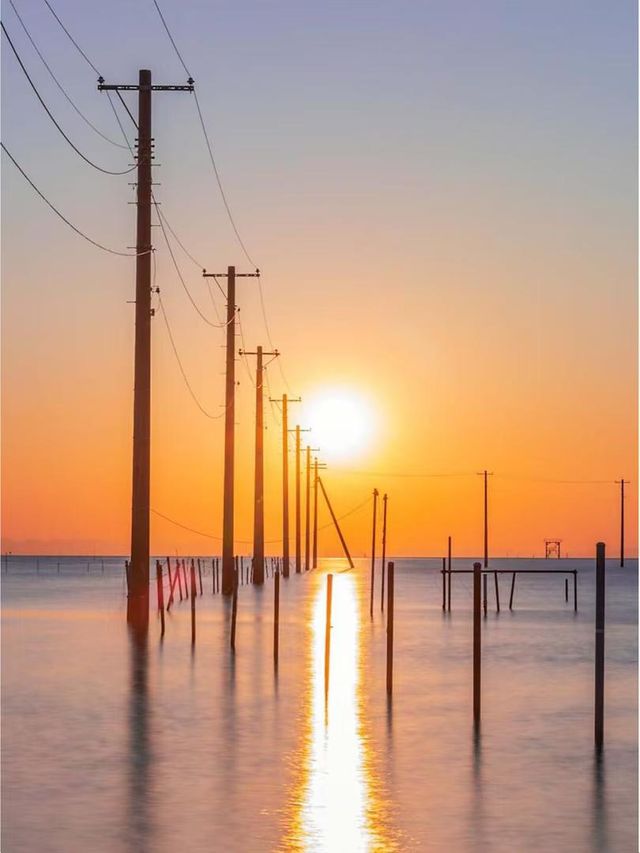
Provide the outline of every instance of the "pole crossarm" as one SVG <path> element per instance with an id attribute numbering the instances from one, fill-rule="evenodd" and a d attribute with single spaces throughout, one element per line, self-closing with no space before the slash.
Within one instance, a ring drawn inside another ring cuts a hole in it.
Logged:
<path id="1" fill-rule="evenodd" d="M 228 272 L 220 273 L 208 273 L 205 268 L 202 273 L 203 277 L 210 277 L 215 278 L 228 277 Z M 242 277 L 251 277 L 260 278 L 260 270 L 256 269 L 255 273 L 235 273 L 235 278 Z"/>
<path id="2" fill-rule="evenodd" d="M 98 91 L 140 91 L 141 89 L 149 91 L 177 91 L 194 92 L 194 80 L 189 78 L 186 85 L 158 85 L 154 84 L 149 86 L 142 86 L 139 84 L 106 84 L 103 77 L 98 77 Z"/>

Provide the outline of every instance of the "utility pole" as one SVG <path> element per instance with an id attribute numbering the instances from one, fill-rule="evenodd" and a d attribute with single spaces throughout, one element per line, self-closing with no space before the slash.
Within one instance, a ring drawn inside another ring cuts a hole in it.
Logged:
<path id="1" fill-rule="evenodd" d="M 375 556 L 376 536 L 377 502 L 379 493 L 376 487 L 373 492 L 373 511 L 372 534 L 371 576 L 370 589 L 370 617 L 373 618 L 374 581 L 375 579 Z"/>
<path id="2" fill-rule="evenodd" d="M 301 573 L 301 481 L 301 433 L 311 431 L 308 429 L 303 429 L 297 424 L 295 429 L 291 431 L 295 433 L 295 540 L 295 561 L 296 573 Z"/>
<path id="3" fill-rule="evenodd" d="M 484 478 L 484 568 L 488 568 L 488 476 L 491 476 L 493 472 L 489 472 L 486 469 L 478 474 Z"/>
<path id="4" fill-rule="evenodd" d="M 257 352 L 239 351 L 240 355 L 253 355 L 257 356 L 256 383 L 255 460 L 254 499 L 254 545 L 253 568 L 253 583 L 260 585 L 264 583 L 264 452 L 263 448 L 264 428 L 263 395 L 263 356 L 271 356 L 275 359 L 279 354 L 277 350 L 264 354 L 262 347 L 258 345 Z"/>
<path id="5" fill-rule="evenodd" d="M 151 255 L 153 250 L 151 240 L 152 168 L 153 153 L 152 120 L 152 91 L 193 91 L 193 79 L 189 78 L 186 85 L 166 86 L 152 85 L 151 70 L 141 69 L 137 85 L 106 84 L 101 76 L 98 81 L 98 91 L 138 91 L 138 99 L 136 269 L 134 388 L 131 538 L 131 556 L 128 573 L 127 621 L 139 630 L 147 630 L 149 614 L 150 449 L 151 372 Z"/>
<path id="6" fill-rule="evenodd" d="M 381 611 L 384 611 L 385 574 L 385 570 L 387 535 L 387 510 L 388 496 L 385 492 L 383 496 L 383 519 L 382 542 L 382 563 L 381 570 L 382 568 L 381 581 Z"/>
<path id="7" fill-rule="evenodd" d="M 327 493 L 323 483 L 320 477 L 318 477 L 318 481 L 334 524 L 344 551 L 351 569 L 355 568 L 345 540 L 332 507 Z"/>
<path id="8" fill-rule="evenodd" d="M 282 432 L 283 454 L 283 513 L 282 517 L 283 535 L 283 559 L 282 574 L 285 579 L 289 577 L 290 560 L 289 539 L 289 480 L 288 457 L 288 404 L 292 402 L 301 402 L 301 398 L 293 398 L 289 399 L 285 393 L 281 399 L 274 398 L 270 398 L 271 402 L 281 403 L 282 407 Z"/>
<path id="9" fill-rule="evenodd" d="M 225 595 L 232 595 L 234 587 L 234 479 L 235 457 L 235 343 L 237 307 L 235 302 L 236 296 L 236 277 L 259 277 L 259 269 L 254 273 L 236 273 L 235 266 L 228 266 L 226 273 L 208 273 L 203 269 L 203 277 L 227 278 L 226 364 L 225 412 L 224 481 L 223 506 L 223 530 L 222 579 L 221 592 Z"/>
<path id="10" fill-rule="evenodd" d="M 306 484 L 305 519 L 305 571 L 309 571 L 311 567 L 310 562 L 310 490 L 311 468 L 311 452 L 315 452 L 319 448 L 311 448 L 308 444 L 306 447 L 306 464 L 305 468 Z"/>
<path id="11" fill-rule="evenodd" d="M 319 468 L 324 469 L 327 467 L 324 463 L 319 465 L 317 457 L 314 460 L 314 504 L 313 527 L 313 550 L 312 567 L 317 569 L 318 551 L 318 479 L 319 481 L 318 472 Z"/>
<path id="12" fill-rule="evenodd" d="M 629 481 L 622 479 L 619 481 L 614 481 L 621 486 L 620 491 L 620 566 L 624 568 L 624 524 L 625 520 L 624 501 L 625 497 L 624 490 L 625 484 L 629 485 Z"/>

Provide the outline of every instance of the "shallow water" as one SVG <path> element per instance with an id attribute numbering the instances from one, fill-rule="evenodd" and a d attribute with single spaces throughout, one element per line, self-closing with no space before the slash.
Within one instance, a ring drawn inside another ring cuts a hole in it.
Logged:
<path id="1" fill-rule="evenodd" d="M 322 560 L 320 570 L 281 582 L 280 660 L 276 674 L 273 664 L 273 584 L 240 587 L 236 654 L 228 650 L 230 603 L 212 594 L 210 570 L 204 577 L 204 596 L 197 598 L 197 639 L 191 649 L 189 604 L 177 604 L 168 618 L 164 643 L 154 616 L 146 645 L 133 642 L 126 633 L 122 560 L 11 557 L 2 574 L 3 851 L 120 853 L 124 851 L 422 850 L 445 851 L 637 851 L 637 561 L 621 569 L 607 562 L 606 694 L 605 751 L 596 762 L 593 747 L 594 561 L 495 560 L 494 567 L 579 569 L 578 612 L 564 600 L 564 575 L 518 576 L 513 611 L 508 610 L 510 576 L 500 576 L 501 612 L 496 614 L 492 579 L 489 583 L 489 611 L 483 623 L 483 704 L 480 736 L 474 737 L 471 716 L 471 577 L 454 575 L 451 613 L 442 613 L 439 560 L 396 560 L 394 694 L 388 703 L 385 688 L 386 627 L 380 609 L 378 570 L 373 621 L 369 617 L 369 562 L 362 560 L 348 573 L 342 561 Z M 334 572 L 329 683 L 325 700 L 326 571 Z M 469 568 L 471 560 L 459 560 L 453 568 Z"/>

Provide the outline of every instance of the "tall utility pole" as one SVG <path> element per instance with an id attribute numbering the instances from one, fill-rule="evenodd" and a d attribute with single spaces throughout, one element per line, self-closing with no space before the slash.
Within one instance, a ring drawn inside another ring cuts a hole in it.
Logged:
<path id="1" fill-rule="evenodd" d="M 385 570 L 387 535 L 387 510 L 388 496 L 385 492 L 383 496 L 383 518 L 382 541 L 382 563 L 381 570 L 382 568 L 381 579 L 381 611 L 384 611 L 385 576 Z"/>
<path id="2" fill-rule="evenodd" d="M 235 458 L 235 372 L 236 298 L 236 277 L 259 277 L 259 269 L 254 273 L 236 273 L 235 266 L 229 266 L 226 273 L 208 273 L 203 269 L 203 277 L 222 278 L 226 277 L 227 281 L 226 360 L 225 412 L 224 481 L 223 506 L 223 534 L 222 577 L 221 592 L 225 595 L 233 594 L 234 583 L 234 480 Z"/>
<path id="3" fill-rule="evenodd" d="M 309 571 L 311 567 L 310 558 L 310 490 L 311 468 L 311 453 L 317 451 L 319 448 L 313 448 L 308 445 L 306 447 L 306 464 L 305 468 L 306 484 L 305 517 L 305 571 Z"/>
<path id="4" fill-rule="evenodd" d="M 488 568 L 488 476 L 492 476 L 492 472 L 485 470 L 478 475 L 484 477 L 484 568 Z"/>
<path id="5" fill-rule="evenodd" d="M 625 484 L 629 485 L 629 481 L 622 479 L 619 481 L 614 481 L 621 486 L 620 491 L 620 566 L 624 568 L 624 530 L 625 516 L 624 503 L 625 497 L 624 490 Z"/>
<path id="6" fill-rule="evenodd" d="M 254 544 L 253 567 L 253 583 L 260 585 L 264 583 L 264 453 L 263 449 L 264 427 L 263 396 L 263 355 L 277 357 L 279 354 L 277 350 L 264 354 L 262 347 L 258 345 L 257 352 L 239 351 L 239 355 L 253 355 L 257 356 L 256 383 L 255 460 L 254 497 Z"/>
<path id="7" fill-rule="evenodd" d="M 272 398 L 269 399 L 273 402 L 279 402 L 282 406 L 282 433 L 283 455 L 283 509 L 282 516 L 283 560 L 282 573 L 284 578 L 288 578 L 290 566 L 289 531 L 289 480 L 288 457 L 288 404 L 292 402 L 301 402 L 301 398 L 289 398 L 284 393 L 281 400 Z"/>
<path id="8" fill-rule="evenodd" d="M 314 460 L 314 492 L 313 531 L 313 541 L 312 550 L 313 554 L 312 561 L 312 568 L 317 568 L 318 552 L 318 478 L 319 480 L 318 472 L 319 468 L 323 469 L 328 467 L 324 464 L 319 465 L 317 457 Z"/>
<path id="9" fill-rule="evenodd" d="M 308 429 L 303 429 L 297 424 L 295 429 L 291 431 L 295 433 L 295 561 L 296 573 L 301 573 L 301 566 L 302 562 L 301 553 L 301 433 L 311 431 Z"/>
<path id="10" fill-rule="evenodd" d="M 379 493 L 376 487 L 373 492 L 373 512 L 372 535 L 371 573 L 370 592 L 370 617 L 373 618 L 374 580 L 375 582 L 375 556 L 376 536 L 377 502 Z"/>
<path id="11" fill-rule="evenodd" d="M 186 85 L 166 86 L 151 85 L 151 70 L 141 69 L 137 85 L 106 84 L 101 76 L 98 82 L 98 91 L 138 91 L 137 193 L 135 335 L 133 445 L 131 536 L 131 556 L 128 573 L 127 621 L 139 629 L 145 630 L 148 625 L 149 597 L 150 465 L 151 351 L 151 223 L 153 142 L 152 131 L 152 91 L 193 91 L 193 81 L 190 77 Z"/>

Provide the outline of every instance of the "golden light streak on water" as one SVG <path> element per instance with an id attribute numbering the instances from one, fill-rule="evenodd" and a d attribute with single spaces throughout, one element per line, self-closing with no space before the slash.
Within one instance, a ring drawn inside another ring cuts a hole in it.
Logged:
<path id="1" fill-rule="evenodd" d="M 325 692 L 325 650 L 326 582 L 324 578 L 317 588 L 311 615 L 309 688 L 305 697 L 302 744 L 299 757 L 299 774 L 291 800 L 292 813 L 283 849 L 305 851 L 375 851 L 398 849 L 393 841 L 385 836 L 383 812 L 378 795 L 379 786 L 373 778 L 373 763 L 367 754 L 368 744 L 362 730 L 360 701 L 361 654 L 360 637 L 360 616 L 354 575 L 347 573 L 334 575 L 329 684 Z"/>

